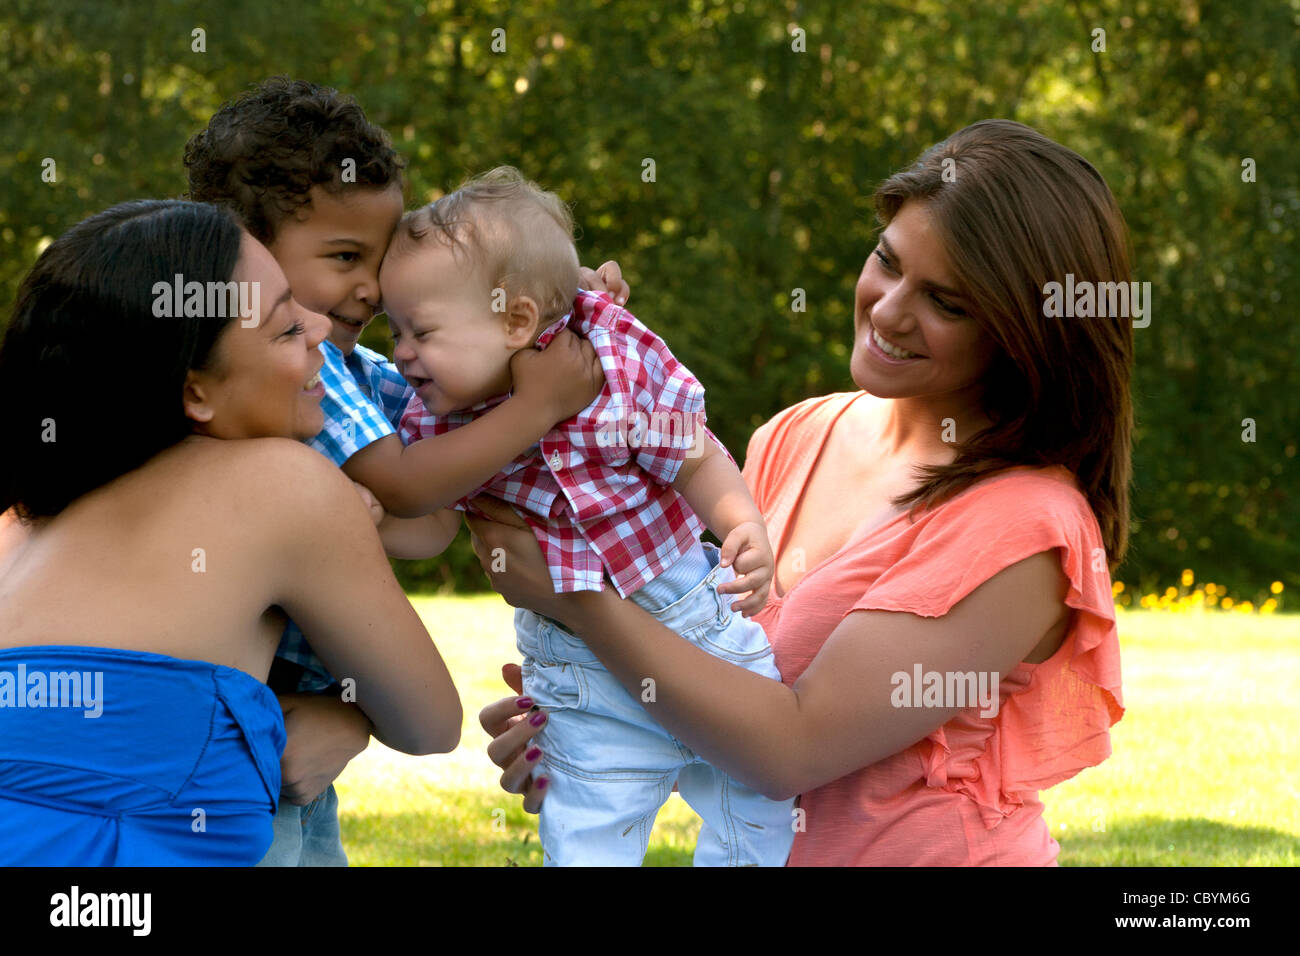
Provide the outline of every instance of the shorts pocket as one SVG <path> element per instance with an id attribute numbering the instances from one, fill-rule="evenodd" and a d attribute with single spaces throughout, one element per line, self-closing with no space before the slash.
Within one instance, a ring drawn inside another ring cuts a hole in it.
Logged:
<path id="1" fill-rule="evenodd" d="M 544 619 L 539 629 L 539 659 L 548 664 L 573 664 L 599 666 L 599 659 L 582 640 L 555 623 Z"/>
<path id="2" fill-rule="evenodd" d="M 774 658 L 766 634 L 761 625 L 737 612 L 727 611 L 721 623 L 715 620 L 706 625 L 684 632 L 683 636 L 712 655 L 745 665 L 760 664 L 768 659 L 773 659 L 771 670 L 775 673 Z M 752 667 L 748 669 L 766 672 L 767 667 Z"/>
<path id="3" fill-rule="evenodd" d="M 525 695 L 533 699 L 536 704 L 548 711 L 566 709 L 585 710 L 589 695 L 586 676 L 581 666 L 570 663 L 546 663 L 532 659 L 526 659 L 522 666 L 523 690 Z"/>

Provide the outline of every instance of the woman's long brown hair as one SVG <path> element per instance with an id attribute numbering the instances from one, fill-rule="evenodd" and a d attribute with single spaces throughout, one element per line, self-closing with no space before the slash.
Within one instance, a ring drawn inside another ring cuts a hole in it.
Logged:
<path id="1" fill-rule="evenodd" d="M 1100 174 L 1082 157 L 1021 123 L 989 119 L 970 125 L 925 152 L 915 165 L 886 179 L 873 196 L 878 217 L 886 226 L 906 201 L 922 201 L 933 218 L 960 290 L 975 307 L 970 312 L 1000 349 L 984 381 L 983 405 L 993 425 L 962 443 L 952 464 L 922 468 L 920 486 L 897 501 L 920 509 L 946 500 L 991 473 L 1015 466 L 1063 465 L 1075 475 L 1098 520 L 1112 570 L 1121 561 L 1127 546 L 1133 417 L 1130 392 L 1133 340 L 1131 317 L 1049 318 L 1044 315 L 1044 286 L 1072 274 L 1075 282 L 1131 282 L 1127 229 L 1116 200 Z"/>

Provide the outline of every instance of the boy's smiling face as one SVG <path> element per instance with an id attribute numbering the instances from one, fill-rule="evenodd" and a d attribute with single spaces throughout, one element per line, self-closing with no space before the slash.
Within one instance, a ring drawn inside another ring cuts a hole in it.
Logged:
<path id="1" fill-rule="evenodd" d="M 362 331 L 374 316 L 380 299 L 378 271 L 403 208 L 401 188 L 395 183 L 387 187 L 350 186 L 335 194 L 314 185 L 310 191 L 311 202 L 279 223 L 276 236 L 267 246 L 284 272 L 295 299 L 306 309 L 329 316 L 331 324 L 329 339 L 345 354 L 352 352 Z"/>

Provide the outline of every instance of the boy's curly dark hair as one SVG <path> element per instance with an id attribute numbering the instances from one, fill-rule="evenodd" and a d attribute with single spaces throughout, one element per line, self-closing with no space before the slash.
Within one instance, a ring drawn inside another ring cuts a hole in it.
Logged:
<path id="1" fill-rule="evenodd" d="M 345 187 L 341 177 L 343 160 L 355 160 L 355 184 L 382 187 L 401 182 L 403 163 L 384 130 L 368 121 L 355 99 L 318 84 L 277 76 L 262 82 L 216 112 L 205 129 L 194 135 L 185 146 L 184 160 L 189 176 L 189 199 L 229 206 L 242 218 L 247 229 L 261 242 L 271 242 L 284 218 L 309 202 L 309 191 L 314 184 L 336 194 Z"/>

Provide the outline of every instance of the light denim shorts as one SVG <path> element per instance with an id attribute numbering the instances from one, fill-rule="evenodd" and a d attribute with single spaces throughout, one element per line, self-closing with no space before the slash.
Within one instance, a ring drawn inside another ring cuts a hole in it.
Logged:
<path id="1" fill-rule="evenodd" d="M 259 867 L 336 866 L 347 867 L 348 860 L 341 842 L 338 814 L 338 800 L 333 784 L 307 806 L 293 805 L 281 797 L 273 823 L 274 839 Z"/>
<path id="2" fill-rule="evenodd" d="M 541 769 L 551 780 L 542 809 L 539 830 L 546 865 L 639 865 L 644 857 L 654 819 L 676 783 L 682 796 L 704 820 L 695 854 L 696 866 L 784 865 L 794 836 L 793 800 L 773 801 L 709 766 L 651 718 L 656 685 L 642 682 L 641 700 L 627 693 L 583 642 L 554 621 L 521 608 L 515 615 L 518 648 L 523 656 L 524 692 L 549 713 L 547 725 L 536 738 L 544 753 Z M 736 596 L 718 594 L 717 586 L 736 577 L 732 568 L 720 568 L 717 546 L 702 544 L 631 598 L 669 628 L 704 651 L 773 680 L 781 679 L 762 626 L 729 609 Z"/>

